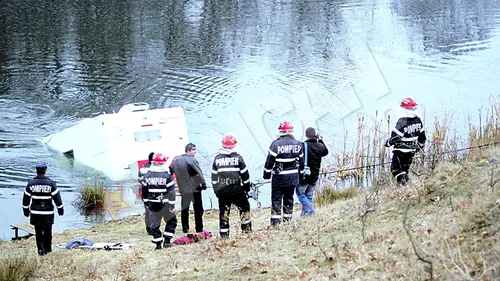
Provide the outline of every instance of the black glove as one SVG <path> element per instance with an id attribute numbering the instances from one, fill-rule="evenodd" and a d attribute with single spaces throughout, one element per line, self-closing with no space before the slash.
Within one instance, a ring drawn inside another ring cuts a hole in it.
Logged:
<path id="1" fill-rule="evenodd" d="M 384 145 L 386 146 L 384 147 L 390 147 L 391 146 L 390 143 L 390 139 L 387 139 Z"/>
<path id="2" fill-rule="evenodd" d="M 63 216 L 64 214 L 64 208 L 57 208 L 57 211 L 59 216 Z"/>
<path id="3" fill-rule="evenodd" d="M 28 209 L 23 209 L 23 212 L 25 217 L 29 217 L 30 214 L 30 210 Z"/>
<path id="4" fill-rule="evenodd" d="M 206 184 L 201 184 L 195 188 L 196 191 L 201 192 L 201 191 L 206 189 L 206 187 L 207 189 Z"/>
<path id="5" fill-rule="evenodd" d="M 249 192 L 251 189 L 251 185 L 252 187 L 253 183 L 246 183 L 248 184 L 244 184 L 243 187 L 243 188 L 245 192 Z"/>
<path id="6" fill-rule="evenodd" d="M 204 190 L 208 189 L 207 188 L 207 185 L 204 183 L 201 184 L 201 189 Z"/>
<path id="7" fill-rule="evenodd" d="M 264 173 L 263 178 L 264 179 L 271 179 L 271 173 Z"/>

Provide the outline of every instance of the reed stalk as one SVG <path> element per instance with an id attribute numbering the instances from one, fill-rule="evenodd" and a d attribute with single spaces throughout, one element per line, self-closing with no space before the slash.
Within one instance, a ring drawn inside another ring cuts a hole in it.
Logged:
<path id="1" fill-rule="evenodd" d="M 391 158 L 390 151 L 384 145 L 386 137 L 390 135 L 392 129 L 390 115 L 387 116 L 387 132 L 382 130 L 383 119 L 379 119 L 379 114 L 376 110 L 374 123 L 369 125 L 365 116 L 358 116 L 357 132 L 355 141 L 352 145 L 352 150 L 348 152 L 348 131 L 345 130 L 343 146 L 341 153 L 333 154 L 334 163 L 322 168 L 323 173 L 338 171 L 325 182 L 329 182 L 331 188 L 336 187 L 344 189 L 354 186 L 359 187 L 363 185 L 368 186 L 372 183 L 387 182 Z M 445 161 L 460 162 L 467 159 L 481 157 L 481 150 L 477 147 L 500 142 L 500 102 L 495 101 L 487 111 L 486 118 L 479 110 L 479 125 L 474 125 L 469 114 L 468 131 L 465 138 L 452 131 L 453 114 L 446 114 L 441 119 L 435 118 L 430 130 L 426 130 L 427 142 L 423 151 L 416 155 L 414 166 L 419 171 L 432 171 L 439 162 Z"/>

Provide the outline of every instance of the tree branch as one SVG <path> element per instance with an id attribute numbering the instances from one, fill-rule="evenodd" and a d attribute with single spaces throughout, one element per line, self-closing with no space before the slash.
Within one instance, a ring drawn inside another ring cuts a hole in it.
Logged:
<path id="1" fill-rule="evenodd" d="M 407 235 L 408 236 L 414 252 L 418 259 L 423 262 L 429 265 L 429 268 L 425 270 L 430 274 L 430 281 L 434 280 L 433 279 L 433 265 L 432 261 L 425 259 L 419 251 L 416 246 L 416 244 L 410 230 L 410 226 L 408 224 L 408 213 L 410 208 L 411 202 L 411 200 L 408 204 L 406 209 L 404 213 L 403 221 L 403 225 Z"/>

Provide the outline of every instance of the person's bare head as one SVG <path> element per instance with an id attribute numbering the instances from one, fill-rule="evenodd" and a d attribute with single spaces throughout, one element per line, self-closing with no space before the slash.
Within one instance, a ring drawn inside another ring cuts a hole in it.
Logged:
<path id="1" fill-rule="evenodd" d="M 195 145 L 192 143 L 188 143 L 185 148 L 185 152 L 193 156 L 193 158 L 196 154 L 196 145 Z"/>

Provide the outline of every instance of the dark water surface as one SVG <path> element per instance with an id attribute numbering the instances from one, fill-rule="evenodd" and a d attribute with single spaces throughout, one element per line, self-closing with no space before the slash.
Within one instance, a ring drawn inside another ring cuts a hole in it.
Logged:
<path id="1" fill-rule="evenodd" d="M 136 199 L 134 182 L 112 182 L 90 168 L 75 163 L 48 149 L 40 142 L 41 138 L 70 126 L 83 118 L 116 111 L 125 103 L 148 102 L 152 108 L 183 106 L 187 116 L 190 140 L 198 145 L 199 159 L 207 176 L 222 133 L 231 132 L 236 135 L 255 180 L 259 179 L 269 143 L 273 139 L 279 121 L 286 118 L 294 122 L 299 140 L 305 127 L 318 126 L 334 152 L 341 145 L 345 131 L 355 132 L 358 114 L 373 115 L 377 109 L 383 113 L 392 112 L 401 98 L 410 95 L 419 101 L 430 127 L 435 115 L 440 118 L 451 112 L 458 131 L 466 127 L 468 113 L 474 121 L 480 107 L 486 108 L 493 97 L 498 99 L 500 64 L 500 1 L 496 0 L 391 0 L 329 0 L 235 1 L 231 0 L 181 1 L 75 1 L 5 0 L 0 7 L 0 121 L 0 238 L 9 239 L 12 233 L 8 224 L 22 221 L 21 198 L 26 181 L 33 176 L 35 163 L 42 159 L 49 163 L 48 175 L 57 181 L 61 188 L 67 212 L 63 218 L 56 218 L 55 230 L 89 226 L 95 219 L 79 215 L 70 204 L 80 187 L 100 177 L 110 189 L 123 186 L 126 200 L 133 206 L 120 212 L 119 217 L 141 212 L 141 205 Z M 261 198 L 264 206 L 269 205 L 269 190 L 264 189 Z M 350 133 L 348 140 L 352 140 L 356 134 Z M 110 219 L 106 213 L 101 219 Z"/>

